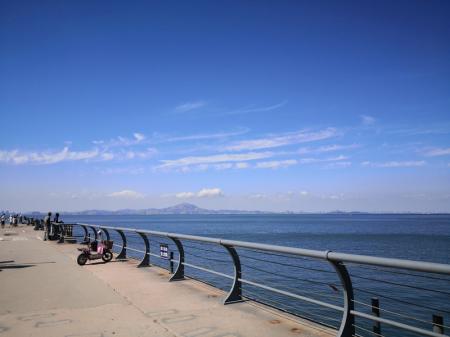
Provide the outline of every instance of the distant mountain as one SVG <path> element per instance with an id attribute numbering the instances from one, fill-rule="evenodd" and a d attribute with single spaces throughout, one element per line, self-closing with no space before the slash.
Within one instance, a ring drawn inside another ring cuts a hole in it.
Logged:
<path id="1" fill-rule="evenodd" d="M 376 214 L 414 214 L 418 215 L 425 214 L 450 214 L 448 213 L 435 213 L 401 212 L 377 212 L 373 213 L 369 212 L 353 211 L 342 211 L 338 210 L 326 212 L 294 212 L 289 210 L 282 212 L 255 211 L 241 210 L 215 210 L 205 209 L 189 203 L 183 203 L 164 208 L 130 209 L 122 209 L 113 211 L 109 210 L 95 210 L 97 209 L 79 211 L 65 212 L 60 212 L 61 215 L 171 215 L 184 214 L 188 215 L 205 214 L 283 214 L 318 214 L 341 215 Z M 42 217 L 46 215 L 46 212 L 25 212 L 28 216 L 37 217 Z M 10 211 L 3 211 L 6 215 L 10 215 Z"/>
<path id="2" fill-rule="evenodd" d="M 102 210 L 89 210 L 73 212 L 62 212 L 61 215 L 158 215 L 169 214 L 173 215 L 180 214 L 269 214 L 273 212 L 252 211 L 232 210 L 212 210 L 201 208 L 195 205 L 188 203 L 182 203 L 173 206 L 159 209 L 155 208 L 141 209 L 122 209 L 114 211 Z"/>

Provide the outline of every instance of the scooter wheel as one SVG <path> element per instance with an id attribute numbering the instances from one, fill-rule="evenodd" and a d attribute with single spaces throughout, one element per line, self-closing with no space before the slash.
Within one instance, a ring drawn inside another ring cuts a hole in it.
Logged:
<path id="1" fill-rule="evenodd" d="M 77 259 L 77 263 L 81 266 L 85 265 L 88 259 L 88 256 L 87 258 L 86 254 L 83 253 L 79 255 Z"/>
<path id="2" fill-rule="evenodd" d="M 108 251 L 109 252 L 105 252 L 102 256 L 102 260 L 105 262 L 108 262 L 112 260 L 113 256 L 113 254 L 112 253 Z"/>

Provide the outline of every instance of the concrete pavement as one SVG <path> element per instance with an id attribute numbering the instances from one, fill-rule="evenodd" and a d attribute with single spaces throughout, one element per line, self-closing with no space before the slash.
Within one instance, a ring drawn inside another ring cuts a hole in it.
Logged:
<path id="1" fill-rule="evenodd" d="M 194 280 L 168 282 L 169 276 L 168 272 L 158 267 L 136 268 L 137 261 L 131 260 L 120 262 L 89 264 L 80 268 L 76 263 L 78 245 L 64 244 L 41 240 L 42 232 L 35 232 L 29 227 L 0 230 L 0 336 L 40 336 L 44 337 L 61 336 L 69 337 L 144 336 L 164 337 L 168 336 L 187 337 L 262 337 L 295 336 L 310 337 L 335 335 L 335 331 L 329 330 L 250 301 L 223 306 L 224 292 Z"/>

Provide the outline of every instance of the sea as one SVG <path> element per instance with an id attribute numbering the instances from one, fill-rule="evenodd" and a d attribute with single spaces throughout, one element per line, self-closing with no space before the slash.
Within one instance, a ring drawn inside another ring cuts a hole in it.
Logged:
<path id="1" fill-rule="evenodd" d="M 450 214 L 358 214 L 282 214 L 226 215 L 82 215 L 64 216 L 63 221 L 161 231 L 319 250 L 450 264 Z M 328 262 L 308 258 L 244 249 L 237 249 L 242 265 L 242 279 L 297 295 L 289 296 L 244 283 L 241 290 L 245 297 L 329 327 L 338 328 L 343 313 L 304 300 L 298 297 L 305 297 L 340 306 L 344 305 L 342 287 L 333 267 Z M 450 276 L 354 264 L 345 264 L 352 278 L 355 310 L 372 313 L 374 300 L 378 300 L 381 317 L 428 330 L 432 329 L 432 316 L 437 315 L 443 317 L 445 330 L 450 331 Z M 207 269 L 233 276 L 234 271 L 230 256 L 223 247 L 191 241 L 183 241 L 187 263 L 201 268 L 186 267 L 186 275 L 228 292 L 232 280 L 203 270 Z M 150 235 L 151 264 L 170 269 L 169 261 L 158 257 L 162 245 L 167 245 L 169 250 L 178 258 L 176 246 L 165 238 Z M 143 240 L 136 234 L 127 235 L 128 257 L 142 259 Z M 371 320 L 355 318 L 356 334 L 360 336 L 375 336 Z M 386 336 L 418 336 L 381 323 L 381 335 Z M 122 241 L 116 233 L 111 233 L 117 252 Z M 83 235 L 78 228 L 77 235 Z"/>

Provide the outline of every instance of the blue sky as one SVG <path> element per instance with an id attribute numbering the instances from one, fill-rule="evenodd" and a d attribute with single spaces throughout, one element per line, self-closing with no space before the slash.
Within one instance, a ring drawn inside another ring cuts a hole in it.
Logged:
<path id="1" fill-rule="evenodd" d="M 446 1 L 265 1 L 189 2 L 147 1 L 0 1 L 0 110 L 3 133 L 0 144 L 0 209 L 31 210 L 64 210 L 162 207 L 181 202 L 191 202 L 203 207 L 243 209 L 310 211 L 336 210 L 450 212 L 450 3 Z"/>

